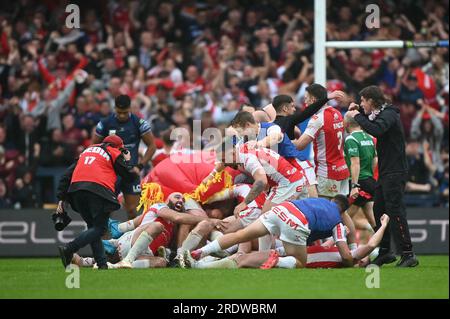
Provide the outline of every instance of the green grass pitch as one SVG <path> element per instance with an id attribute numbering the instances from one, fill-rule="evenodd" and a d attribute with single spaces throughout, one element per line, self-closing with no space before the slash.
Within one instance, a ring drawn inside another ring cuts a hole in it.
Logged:
<path id="1" fill-rule="evenodd" d="M 171 298 L 197 298 L 201 299 L 216 298 L 280 298 L 285 299 L 318 298 L 449 298 L 449 256 L 419 256 L 420 266 L 412 269 L 399 269 L 390 264 L 380 269 L 380 288 L 369 289 L 365 286 L 367 274 L 364 269 L 299 269 L 295 270 L 279 269 L 264 270 L 254 269 L 241 269 L 235 270 L 223 269 L 213 270 L 179 269 L 152 269 L 96 271 L 92 269 L 80 269 L 80 289 L 68 289 L 65 285 L 67 274 L 64 270 L 59 259 L 54 258 L 42 259 L 0 259 L 0 298 L 156 298 L 160 299 Z"/>

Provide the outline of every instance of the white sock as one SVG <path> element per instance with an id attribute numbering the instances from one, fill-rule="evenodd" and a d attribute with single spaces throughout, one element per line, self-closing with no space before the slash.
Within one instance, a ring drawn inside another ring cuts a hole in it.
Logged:
<path id="1" fill-rule="evenodd" d="M 127 255 L 124 259 L 130 263 L 133 263 L 139 255 L 140 255 L 146 250 L 153 239 L 146 231 L 143 231 L 139 236 L 132 247 Z"/>
<path id="2" fill-rule="evenodd" d="M 291 269 L 296 268 L 296 261 L 295 257 L 291 256 L 286 256 L 288 257 L 280 257 L 276 266 L 276 267 L 281 268 L 289 268 Z"/>
<path id="3" fill-rule="evenodd" d="M 257 250 L 262 251 L 266 251 L 271 249 L 272 243 L 272 236 L 273 235 L 269 234 L 258 238 L 259 249 Z"/>
<path id="4" fill-rule="evenodd" d="M 237 252 L 239 245 L 237 244 L 234 245 L 224 250 L 226 252 L 230 255 L 231 255 Z"/>
<path id="5" fill-rule="evenodd" d="M 207 263 L 215 261 L 220 260 L 220 258 L 211 256 L 207 256 L 202 258 L 197 262 L 202 263 Z"/>
<path id="6" fill-rule="evenodd" d="M 132 268 L 150 268 L 150 261 L 148 259 L 144 259 L 142 260 L 135 260 L 132 264 Z"/>
<path id="7" fill-rule="evenodd" d="M 177 256 L 183 255 L 184 250 L 182 249 L 184 248 L 180 247 L 178 248 L 177 249 Z"/>
<path id="8" fill-rule="evenodd" d="M 119 224 L 118 227 L 119 231 L 123 233 L 134 230 L 135 228 L 133 220 L 130 220 Z"/>
<path id="9" fill-rule="evenodd" d="M 275 248 L 283 247 L 283 244 L 281 240 L 277 239 L 275 239 Z"/>
<path id="10" fill-rule="evenodd" d="M 214 240 L 218 239 L 223 236 L 223 233 L 217 230 L 213 230 L 210 234 L 210 238 L 209 236 L 210 241 L 214 241 Z"/>
<path id="11" fill-rule="evenodd" d="M 233 269 L 238 268 L 237 262 L 233 259 L 225 258 L 216 261 L 210 262 L 201 262 L 195 264 L 197 265 L 193 268 L 205 269 L 218 268 L 224 268 Z"/>
<path id="12" fill-rule="evenodd" d="M 379 247 L 378 247 L 374 249 L 369 256 L 370 256 L 371 259 L 374 259 L 378 256 L 379 252 Z"/>
<path id="13" fill-rule="evenodd" d="M 85 258 L 81 258 L 81 261 L 82 267 L 91 267 L 93 266 L 95 262 L 94 258 L 90 257 L 83 257 Z"/>
<path id="14" fill-rule="evenodd" d="M 182 245 L 181 248 L 183 251 L 188 250 L 190 251 L 196 248 L 199 244 L 202 239 L 202 236 L 195 232 L 191 231 Z"/>
<path id="15" fill-rule="evenodd" d="M 203 257 L 219 251 L 222 250 L 217 240 L 214 240 L 214 241 L 208 244 L 201 248 L 201 256 Z"/>
<path id="16" fill-rule="evenodd" d="M 275 249 L 279 255 L 280 256 L 284 257 L 285 255 L 286 257 L 286 253 L 285 250 L 283 246 L 279 247 L 275 248 Z"/>

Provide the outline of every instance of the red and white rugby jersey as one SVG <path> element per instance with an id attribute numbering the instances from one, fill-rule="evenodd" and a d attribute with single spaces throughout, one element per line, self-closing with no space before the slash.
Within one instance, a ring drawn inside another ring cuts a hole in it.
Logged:
<path id="1" fill-rule="evenodd" d="M 248 144 L 242 144 L 238 149 L 239 162 L 243 165 L 245 171 L 253 176 L 257 170 L 262 168 L 266 174 L 268 179 L 268 183 L 270 187 L 279 186 L 286 186 L 303 178 L 302 172 L 290 164 L 287 160 L 271 149 L 265 148 L 249 149 Z"/>
<path id="2" fill-rule="evenodd" d="M 150 207 L 144 214 L 143 212 L 143 216 L 141 220 L 140 226 L 143 225 L 157 221 L 159 221 L 163 219 L 158 215 L 159 211 L 163 208 L 168 208 L 168 206 L 164 203 L 157 203 L 150 206 Z"/>
<path id="3" fill-rule="evenodd" d="M 239 203 L 243 202 L 246 197 L 249 193 L 251 189 L 251 185 L 247 184 L 237 184 L 233 186 L 232 190 L 233 194 L 233 198 L 237 198 Z M 266 200 L 266 194 L 265 192 L 261 192 L 261 194 L 257 196 L 254 200 L 247 205 L 248 208 L 257 208 L 262 209 L 263 206 Z"/>
<path id="4" fill-rule="evenodd" d="M 314 157 L 316 168 L 316 175 L 335 180 L 344 180 L 350 176 L 349 171 L 344 158 L 344 130 L 343 117 L 339 111 L 330 106 L 324 106 L 319 112 L 310 119 L 307 127 L 304 133 L 313 138 Z"/>
<path id="5" fill-rule="evenodd" d="M 338 268 L 342 267 L 342 258 L 337 247 L 335 246 L 328 248 L 318 245 L 320 246 L 307 246 L 307 259 L 306 268 Z"/>

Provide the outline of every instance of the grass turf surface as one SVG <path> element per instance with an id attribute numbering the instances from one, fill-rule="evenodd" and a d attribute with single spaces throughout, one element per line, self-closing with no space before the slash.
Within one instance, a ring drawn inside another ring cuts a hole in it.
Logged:
<path id="1" fill-rule="evenodd" d="M 80 289 L 69 289 L 65 287 L 66 275 L 58 258 L 40 259 L 0 259 L 0 298 L 176 298 L 197 298 L 201 299 L 218 298 L 281 298 L 285 299 L 318 298 L 449 298 L 449 256 L 419 256 L 420 265 L 416 268 L 404 269 L 395 268 L 393 264 L 382 267 L 380 273 L 380 288 L 368 289 L 365 285 L 367 274 L 364 269 L 306 269 L 298 270 L 276 269 L 267 270 L 249 269 L 231 270 L 227 269 L 207 270 L 176 269 L 150 269 L 95 271 L 91 269 L 80 269 Z"/>

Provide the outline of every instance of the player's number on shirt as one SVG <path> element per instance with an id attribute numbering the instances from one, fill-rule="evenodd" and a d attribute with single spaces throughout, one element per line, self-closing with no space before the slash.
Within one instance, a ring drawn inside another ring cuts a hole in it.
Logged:
<path id="1" fill-rule="evenodd" d="M 91 156 L 86 156 L 84 162 L 85 165 L 91 165 L 95 159 L 95 157 Z"/>
<path id="2" fill-rule="evenodd" d="M 341 150 L 343 142 L 343 133 L 340 131 L 337 132 L 338 144 L 338 150 Z"/>

